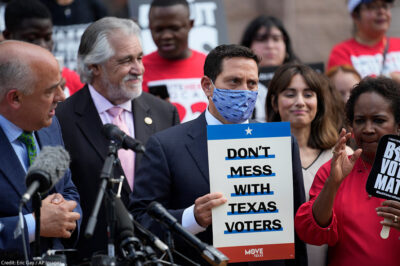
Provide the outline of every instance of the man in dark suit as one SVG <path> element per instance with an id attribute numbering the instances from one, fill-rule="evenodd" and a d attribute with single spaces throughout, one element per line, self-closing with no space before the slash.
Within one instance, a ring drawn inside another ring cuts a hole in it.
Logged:
<path id="1" fill-rule="evenodd" d="M 21 197 L 26 191 L 25 178 L 27 170 L 37 154 L 45 146 L 52 146 L 63 145 L 60 127 L 57 120 L 54 116 L 57 103 L 65 99 L 61 86 L 62 79 L 59 70 L 57 61 L 50 52 L 36 45 L 17 41 L 6 41 L 0 44 L 0 186 L 0 254 L 0 258 L 4 259 L 11 254 L 22 258 L 23 248 L 21 237 L 14 238 L 14 233 L 18 220 L 18 210 Z M 51 249 L 62 249 L 65 245 L 71 247 L 76 240 L 79 233 L 81 211 L 79 203 L 79 196 L 76 188 L 72 182 L 69 170 L 42 201 L 40 221 L 41 252 Z M 29 256 L 31 256 L 30 244 L 35 243 L 35 214 L 30 200 L 22 210 L 24 217 L 25 229 L 24 233 Z M 24 142 L 20 135 L 28 137 L 32 142 Z"/>
<path id="2" fill-rule="evenodd" d="M 210 193 L 206 125 L 213 125 L 233 123 L 247 123 L 253 110 L 258 88 L 258 59 L 249 49 L 236 45 L 221 45 L 211 51 L 206 58 L 201 86 L 209 101 L 208 108 L 200 117 L 194 120 L 155 134 L 147 142 L 147 148 L 136 176 L 134 190 L 131 196 L 129 210 L 138 221 L 155 233 L 162 237 L 165 230 L 146 213 L 147 206 L 153 201 L 158 201 L 189 231 L 206 243 L 212 244 L 211 215 L 211 209 L 227 202 L 222 193 Z M 305 196 L 297 143 L 292 137 L 292 155 L 294 194 L 294 212 L 305 200 Z M 262 262 L 262 265 L 280 265 L 290 264 L 303 265 L 307 264 L 305 245 L 296 238 L 296 260 Z M 176 237 L 175 242 L 177 250 L 198 263 L 205 263 L 193 249 L 180 239 Z M 186 264 L 181 259 L 179 263 Z"/>
<path id="3" fill-rule="evenodd" d="M 164 101 L 147 93 L 142 93 L 142 77 L 144 70 L 142 62 L 142 49 L 139 37 L 141 29 L 131 20 L 108 17 L 91 24 L 84 33 L 81 40 L 78 57 L 78 71 L 83 82 L 88 83 L 84 88 L 69 98 L 57 108 L 57 116 L 60 120 L 63 136 L 67 149 L 71 155 L 71 168 L 73 179 L 80 193 L 84 215 L 83 224 L 85 229 L 99 189 L 100 179 L 100 171 L 107 156 L 109 141 L 102 133 L 103 124 L 114 122 L 127 130 L 127 134 L 145 143 L 151 134 L 179 123 L 177 111 L 171 104 Z M 106 219 L 106 212 L 102 206 L 98 217 L 96 229 L 92 238 L 88 239 L 81 237 L 78 244 L 80 258 L 90 259 L 94 252 L 107 250 Z M 123 170 L 119 168 L 115 168 L 114 177 L 120 177 L 122 173 L 127 177 L 123 182 L 121 199 L 127 205 L 133 184 L 134 172 L 142 155 L 131 153 L 126 161 L 120 156 Z M 111 111 L 116 109 L 122 110 L 117 116 L 120 120 L 115 120 Z"/>

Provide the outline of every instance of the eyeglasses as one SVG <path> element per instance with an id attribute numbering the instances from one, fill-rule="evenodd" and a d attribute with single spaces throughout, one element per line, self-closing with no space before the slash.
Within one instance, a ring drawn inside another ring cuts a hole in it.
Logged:
<path id="1" fill-rule="evenodd" d="M 254 37 L 253 41 L 264 42 L 264 41 L 268 41 L 270 39 L 275 42 L 280 42 L 284 41 L 285 38 L 284 37 L 282 34 L 271 34 L 265 33 L 267 34 L 259 34 Z"/>
<path id="2" fill-rule="evenodd" d="M 377 11 L 382 8 L 385 10 L 388 10 L 392 8 L 393 7 L 393 3 L 383 2 L 380 1 L 376 2 L 374 1 L 366 4 L 364 4 L 360 7 L 366 7 L 364 8 L 370 11 Z"/>

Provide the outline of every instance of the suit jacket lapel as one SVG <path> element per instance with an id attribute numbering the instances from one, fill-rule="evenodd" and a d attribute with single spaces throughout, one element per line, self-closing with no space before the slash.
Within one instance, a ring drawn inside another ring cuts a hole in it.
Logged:
<path id="1" fill-rule="evenodd" d="M 36 138 L 39 144 L 40 149 L 41 149 L 45 146 L 49 146 L 51 144 L 50 142 L 50 138 L 49 134 L 45 128 L 43 129 L 35 132 L 35 134 Z"/>
<path id="2" fill-rule="evenodd" d="M 89 90 L 88 85 L 84 85 L 86 86 L 82 89 L 82 96 L 78 102 L 74 105 L 74 111 L 80 118 L 77 119 L 77 125 L 78 127 L 96 152 L 102 159 L 104 161 L 108 154 L 108 149 L 109 141 L 102 133 L 103 124 L 96 108 L 90 94 Z M 125 179 L 123 185 L 123 192 L 125 192 L 123 196 L 125 198 L 126 192 L 128 196 L 131 191 L 129 185 Z M 122 168 L 116 168 L 114 172 L 115 174 L 115 178 L 119 178 L 123 172 Z"/>
<path id="3" fill-rule="evenodd" d="M 135 138 L 143 142 L 146 142 L 149 136 L 150 136 L 154 133 L 156 129 L 154 123 L 148 124 L 149 123 L 144 120 L 148 121 L 153 121 L 151 115 L 151 111 L 150 106 L 147 105 L 142 99 L 142 97 L 141 97 L 134 99 L 132 102 L 132 109 L 134 120 L 135 134 Z"/>
<path id="4" fill-rule="evenodd" d="M 207 183 L 209 184 L 209 172 L 208 165 L 207 138 L 205 113 L 202 113 L 194 122 L 191 127 L 188 131 L 188 138 L 185 145 L 194 160 L 199 168 L 202 175 Z"/>
<path id="5" fill-rule="evenodd" d="M 135 139 L 139 140 L 143 143 L 147 141 L 148 137 L 155 132 L 155 126 L 153 123 L 149 124 L 145 123 L 145 118 L 151 118 L 150 108 L 145 102 L 141 100 L 143 98 L 141 97 L 132 100 L 132 108 L 134 124 Z M 123 181 L 123 190 L 126 194 L 124 195 L 130 195 L 131 191 L 130 187 L 127 181 Z M 135 173 L 138 163 L 141 159 L 143 155 L 139 153 L 135 153 Z"/>
<path id="6" fill-rule="evenodd" d="M 26 188 L 25 179 L 26 174 L 11 144 L 1 128 L 0 129 L 0 151 L 1 149 L 0 156 L 0 170 L 11 185 L 15 189 L 17 193 L 19 198 L 26 192 Z M 26 208 L 29 212 L 31 209 L 31 202 L 28 202 Z"/>
<path id="7" fill-rule="evenodd" d="M 81 100 L 76 103 L 74 109 L 75 113 L 81 118 L 77 120 L 77 125 L 101 158 L 104 160 L 107 154 L 109 141 L 106 138 L 101 132 L 103 126 L 99 115 L 92 99 L 87 85 L 83 88 Z M 150 117 L 150 107 L 142 101 L 140 97 L 132 101 L 132 110 L 134 118 L 135 138 L 144 142 L 151 134 L 155 132 L 155 127 L 153 123 L 149 125 L 144 123 L 144 118 Z M 126 180 L 123 183 L 123 190 L 129 195 L 131 190 Z M 142 155 L 136 155 L 136 162 L 140 159 Z"/>
<path id="8" fill-rule="evenodd" d="M 99 115 L 91 97 L 87 84 L 83 89 L 83 94 L 80 100 L 75 104 L 74 110 L 81 118 L 77 120 L 77 124 L 80 129 L 99 156 L 104 160 L 107 154 L 109 141 L 106 138 L 102 133 L 102 123 Z"/>

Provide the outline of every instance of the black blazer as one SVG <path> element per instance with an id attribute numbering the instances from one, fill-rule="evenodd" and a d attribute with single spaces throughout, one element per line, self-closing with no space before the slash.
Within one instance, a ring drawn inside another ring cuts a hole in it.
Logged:
<path id="1" fill-rule="evenodd" d="M 86 225 L 93 208 L 99 188 L 100 181 L 99 176 L 105 159 L 107 155 L 109 142 L 102 133 L 102 122 L 92 99 L 87 84 L 84 88 L 77 92 L 57 107 L 56 114 L 60 121 L 65 146 L 71 156 L 71 164 L 72 178 L 80 193 L 83 212 L 83 230 L 77 246 L 80 260 L 84 258 L 90 258 L 94 252 L 101 251 L 106 252 L 107 248 L 106 225 L 106 215 L 105 210 L 102 206 L 98 215 L 97 225 L 94 235 L 91 239 L 87 239 L 83 236 Z M 145 143 L 152 134 L 160 130 L 170 127 L 179 123 L 179 118 L 175 107 L 167 102 L 147 93 L 143 92 L 141 96 L 133 100 L 132 106 L 134 121 L 135 138 Z M 121 196 L 123 201 L 127 206 L 131 190 L 126 180 L 124 180 Z M 135 171 L 138 167 L 142 154 L 136 154 L 135 165 Z M 122 173 L 122 168 L 115 169 L 115 177 L 119 177 Z M 152 124 L 145 123 L 145 118 L 151 118 Z"/>
<path id="2" fill-rule="evenodd" d="M 194 204 L 195 199 L 210 192 L 207 147 L 206 124 L 204 113 L 196 119 L 155 134 L 147 142 L 147 149 L 135 178 L 134 190 L 131 196 L 129 210 L 140 223 L 161 237 L 164 237 L 165 230 L 146 213 L 147 205 L 154 201 L 159 201 L 181 224 L 183 211 L 188 207 Z M 305 195 L 297 141 L 292 137 L 292 156 L 294 195 L 294 214 L 302 203 L 305 202 Z M 305 244 L 296 237 L 296 260 L 262 262 L 262 265 L 307 265 L 307 257 Z M 199 257 L 195 251 L 182 240 L 175 238 L 176 249 L 190 258 L 200 263 L 207 265 L 204 260 Z M 210 225 L 206 231 L 195 235 L 204 242 L 212 244 L 212 230 Z"/>

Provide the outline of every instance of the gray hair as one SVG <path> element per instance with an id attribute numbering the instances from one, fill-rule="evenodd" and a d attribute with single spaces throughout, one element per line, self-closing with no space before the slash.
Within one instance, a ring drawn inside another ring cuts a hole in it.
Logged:
<path id="1" fill-rule="evenodd" d="M 0 62 L 0 102 L 4 98 L 8 91 L 13 90 L 11 89 L 16 89 L 26 95 L 33 93 L 33 85 L 35 80 L 33 72 L 30 67 L 30 66 L 25 63 L 20 62 L 20 60 L 16 59 L 11 59 Z"/>
<path id="2" fill-rule="evenodd" d="M 77 70 L 83 83 L 90 83 L 92 80 L 92 72 L 89 68 L 90 65 L 95 64 L 102 64 L 115 54 L 114 50 L 111 46 L 108 39 L 110 35 L 117 30 L 121 30 L 128 35 L 135 35 L 141 43 L 140 34 L 140 28 L 133 20 L 113 17 L 105 17 L 93 23 L 86 29 L 81 38 L 78 54 Z"/>

